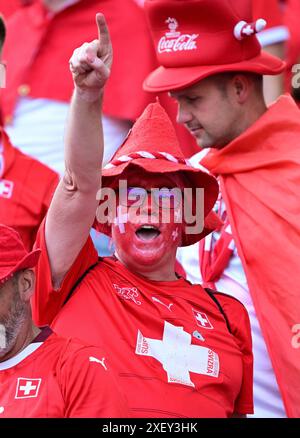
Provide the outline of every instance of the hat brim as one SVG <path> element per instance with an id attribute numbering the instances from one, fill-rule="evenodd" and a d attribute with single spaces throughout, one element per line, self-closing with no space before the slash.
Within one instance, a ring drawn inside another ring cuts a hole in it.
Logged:
<path id="1" fill-rule="evenodd" d="M 179 163 L 175 163 L 170 161 L 157 159 L 153 160 L 149 159 L 142 158 L 134 160 L 134 163 L 127 162 L 112 168 L 103 170 L 102 177 L 102 186 L 105 187 L 113 186 L 127 168 L 137 166 L 137 168 L 141 168 L 144 172 L 157 174 L 178 173 L 183 172 L 191 183 L 191 188 L 202 188 L 205 190 L 204 195 L 204 227 L 201 233 L 195 234 L 188 234 L 184 233 L 181 246 L 187 246 L 195 243 L 200 240 L 219 226 L 220 222 L 216 215 L 211 212 L 217 198 L 219 190 L 217 180 L 210 174 L 195 168 Z M 97 230 L 109 236 L 111 235 L 111 226 L 107 223 L 100 223 L 95 220 L 93 227 Z"/>
<path id="2" fill-rule="evenodd" d="M 41 253 L 41 249 L 36 249 L 25 255 L 16 265 L 4 268 L 0 266 L 0 282 L 4 282 L 9 279 L 12 275 L 21 270 L 34 268 L 37 264 Z"/>
<path id="3" fill-rule="evenodd" d="M 161 92 L 165 91 L 178 90 L 194 84 L 207 77 L 215 74 L 236 71 L 240 71 L 251 72 L 263 75 L 276 75 L 282 73 L 286 67 L 286 63 L 279 58 L 278 58 L 263 51 L 259 55 L 251 59 L 236 63 L 224 65 L 200 66 L 178 67 L 167 68 L 163 66 L 159 67 L 151 73 L 145 80 L 143 86 L 144 90 L 151 92 Z"/>

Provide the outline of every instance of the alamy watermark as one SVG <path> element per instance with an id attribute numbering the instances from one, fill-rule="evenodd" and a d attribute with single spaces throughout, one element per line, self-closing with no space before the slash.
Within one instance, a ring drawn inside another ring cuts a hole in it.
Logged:
<path id="1" fill-rule="evenodd" d="M 1 63 L 0 64 L 0 88 L 5 88 L 6 84 L 6 68 L 5 64 Z"/>
<path id="2" fill-rule="evenodd" d="M 300 324 L 295 324 L 292 328 L 292 332 L 294 335 L 291 340 L 291 344 L 293 348 L 298 349 L 300 348 Z"/>
<path id="3" fill-rule="evenodd" d="M 0 349 L 5 349 L 7 345 L 6 344 L 6 330 L 4 325 L 0 323 Z"/>
<path id="4" fill-rule="evenodd" d="M 204 227 L 204 188 L 187 188 L 181 189 L 177 187 L 171 188 L 164 187 L 147 189 L 139 187 L 128 187 L 127 180 L 119 180 L 119 185 L 117 189 L 109 187 L 104 187 L 99 190 L 97 194 L 97 200 L 100 202 L 96 212 L 96 217 L 99 223 L 104 224 L 113 222 L 118 224 L 121 232 L 125 232 L 124 224 L 130 220 L 132 222 L 138 222 L 140 217 L 145 215 L 145 205 L 150 206 L 150 213 L 148 213 L 148 223 L 157 223 L 158 217 L 160 223 L 185 223 L 185 234 L 198 234 L 202 232 Z"/>
<path id="5" fill-rule="evenodd" d="M 300 64 L 294 64 L 291 70 L 293 74 L 292 79 L 292 80 L 291 84 L 294 89 L 299 89 L 300 87 Z"/>

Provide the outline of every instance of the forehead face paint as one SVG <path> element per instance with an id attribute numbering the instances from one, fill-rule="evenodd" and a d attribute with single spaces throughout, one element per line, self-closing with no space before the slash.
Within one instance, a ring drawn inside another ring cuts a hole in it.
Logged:
<path id="1" fill-rule="evenodd" d="M 114 224 L 118 226 L 119 230 L 120 233 L 123 234 L 125 233 L 125 225 L 124 225 L 128 220 L 128 213 L 126 212 L 122 212 L 122 207 L 123 206 L 119 205 L 117 207 L 117 213 L 115 218 L 114 219 Z"/>
<path id="2" fill-rule="evenodd" d="M 174 216 L 175 222 L 180 223 L 182 220 L 182 208 L 180 207 L 174 210 Z"/>
<path id="3" fill-rule="evenodd" d="M 177 240 L 179 235 L 178 231 L 178 227 L 176 227 L 176 228 L 172 233 L 172 237 L 174 242 L 175 241 Z"/>

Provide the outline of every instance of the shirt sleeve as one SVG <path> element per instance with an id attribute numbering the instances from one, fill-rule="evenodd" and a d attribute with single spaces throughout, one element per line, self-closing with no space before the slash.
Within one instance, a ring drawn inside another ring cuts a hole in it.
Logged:
<path id="1" fill-rule="evenodd" d="M 110 368 L 110 363 L 109 358 L 100 347 L 86 346 L 88 347 L 82 347 L 76 351 L 67 351 L 60 365 L 58 374 L 63 398 L 65 402 L 65 418 L 89 418 L 93 417 L 118 418 L 124 418 L 129 416 L 129 410 L 127 402 L 124 395 L 120 391 L 115 375 Z"/>
<path id="2" fill-rule="evenodd" d="M 98 255 L 91 238 L 89 237 L 65 277 L 59 289 L 54 289 L 52 285 L 52 280 L 51 271 L 45 238 L 45 218 L 39 229 L 34 247 L 41 249 L 41 253 L 38 264 L 36 267 L 36 279 L 35 292 L 31 302 L 33 318 L 36 324 L 40 326 L 45 325 L 50 325 L 57 314 L 64 304 L 72 289 L 89 268 L 96 263 L 98 259 Z"/>
<path id="3" fill-rule="evenodd" d="M 242 365 L 243 373 L 241 386 L 239 394 L 235 401 L 234 410 L 234 414 L 244 415 L 253 413 L 253 364 L 252 341 L 250 321 L 247 311 L 243 304 L 236 299 L 228 295 L 216 293 L 216 297 L 221 304 L 228 319 L 231 331 L 242 354 Z"/>

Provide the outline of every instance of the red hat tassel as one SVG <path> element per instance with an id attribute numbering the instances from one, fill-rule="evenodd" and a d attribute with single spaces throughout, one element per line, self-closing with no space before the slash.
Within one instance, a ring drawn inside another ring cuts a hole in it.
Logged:
<path id="1" fill-rule="evenodd" d="M 250 23 L 243 21 L 238 22 L 234 28 L 234 35 L 236 39 L 241 40 L 246 37 L 252 36 L 253 35 L 263 30 L 266 26 L 267 22 L 263 19 L 260 18 L 254 22 Z"/>

